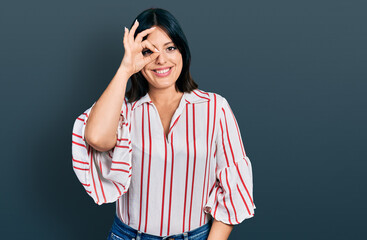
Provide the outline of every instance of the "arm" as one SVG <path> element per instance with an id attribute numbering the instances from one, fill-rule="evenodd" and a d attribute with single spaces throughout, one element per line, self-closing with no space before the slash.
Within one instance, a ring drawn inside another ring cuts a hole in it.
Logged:
<path id="1" fill-rule="evenodd" d="M 218 221 L 215 219 L 213 219 L 213 223 L 208 237 L 208 240 L 227 240 L 234 226 L 234 225 L 225 224 L 225 223 Z"/>
<path id="2" fill-rule="evenodd" d="M 125 96 L 126 85 L 130 76 L 123 68 L 119 68 L 116 74 L 106 89 L 98 100 L 95 104 L 90 113 L 90 115 L 86 125 L 85 132 L 85 138 L 88 143 L 95 149 L 102 152 L 107 151 L 113 148 L 116 144 L 117 138 L 116 134 L 116 130 L 118 126 L 121 109 Z"/>
<path id="3" fill-rule="evenodd" d="M 253 198 L 252 169 L 250 160 L 246 155 L 239 128 L 235 117 L 226 99 L 223 98 L 219 112 L 218 133 L 216 140 L 216 184 L 209 194 L 209 197 L 204 208 L 205 213 L 211 214 L 214 219 L 212 227 L 209 236 L 208 240 L 225 240 L 229 237 L 234 225 L 240 224 L 244 220 L 253 217 L 255 206 L 253 202 Z"/>
<path id="4" fill-rule="evenodd" d="M 140 43 L 143 37 L 154 29 L 146 30 L 138 34 L 135 43 L 133 37 L 137 24 L 135 24 L 130 34 L 125 27 L 124 41 L 125 53 L 123 60 L 117 72 L 106 89 L 98 100 L 88 109 L 76 119 L 73 126 L 72 143 L 72 160 L 74 172 L 86 191 L 93 199 L 99 205 L 106 203 L 114 202 L 127 192 L 131 181 L 132 169 L 132 155 L 131 138 L 129 128 L 129 123 L 128 110 L 132 105 L 125 100 L 125 91 L 127 82 L 130 76 L 141 69 L 147 62 L 154 59 L 157 55 L 152 54 L 144 59 L 141 53 L 142 48 L 149 45 L 154 48 L 151 43 L 144 41 Z"/>
<path id="5" fill-rule="evenodd" d="M 129 131 L 129 120 L 128 114 L 131 104 L 124 101 L 123 109 L 119 118 L 119 123 L 116 131 L 118 138 L 115 145 L 110 151 L 100 151 L 93 148 L 85 139 L 85 130 L 91 110 L 94 108 L 94 104 L 76 119 L 73 126 L 72 141 L 72 161 L 73 169 L 78 179 L 82 184 L 88 194 L 93 198 L 94 202 L 100 205 L 104 203 L 110 203 L 116 201 L 123 194 L 127 192 L 130 184 L 132 170 L 132 154 L 131 139 Z"/>
<path id="6" fill-rule="evenodd" d="M 134 74 L 139 71 L 148 63 L 154 60 L 159 54 L 154 50 L 154 46 L 147 40 L 142 41 L 143 37 L 152 32 L 154 28 L 147 29 L 137 34 L 136 38 L 134 39 L 135 30 L 138 28 L 138 22 L 135 22 L 130 31 L 125 27 L 125 31 L 123 40 L 125 52 L 123 59 L 116 74 L 106 89 L 96 103 L 91 111 L 85 131 L 85 137 L 87 142 L 95 149 L 102 152 L 112 149 L 116 144 L 117 139 L 116 134 L 116 130 L 118 126 L 120 113 L 125 97 L 126 86 L 129 78 Z M 143 47 L 148 48 L 154 52 L 154 53 L 146 57 L 142 53 Z"/>

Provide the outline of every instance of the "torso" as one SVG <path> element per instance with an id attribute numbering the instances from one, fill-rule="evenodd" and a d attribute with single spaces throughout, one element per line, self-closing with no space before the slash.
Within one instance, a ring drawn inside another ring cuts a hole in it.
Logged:
<path id="1" fill-rule="evenodd" d="M 171 120 L 179 104 L 179 101 L 175 101 L 171 106 L 156 106 L 157 109 L 160 117 L 161 121 L 165 134 L 166 138 L 168 138 L 169 129 Z"/>
<path id="2" fill-rule="evenodd" d="M 164 104 L 160 105 L 154 102 L 153 102 L 157 109 L 159 114 L 160 118 L 164 131 L 166 139 L 168 139 L 168 135 L 170 126 L 170 123 L 174 114 L 177 109 L 182 98 L 184 93 L 180 93 L 178 97 L 175 100 L 168 104 Z"/>

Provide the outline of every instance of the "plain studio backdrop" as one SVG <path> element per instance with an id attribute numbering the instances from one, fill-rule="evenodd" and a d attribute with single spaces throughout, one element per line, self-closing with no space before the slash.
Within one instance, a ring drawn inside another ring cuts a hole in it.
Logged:
<path id="1" fill-rule="evenodd" d="M 123 26 L 129 27 L 140 12 L 150 7 L 160 7 L 168 10 L 178 19 L 187 37 L 192 55 L 191 72 L 200 89 L 221 94 L 228 100 L 239 124 L 246 151 L 253 164 L 255 217 L 244 221 L 233 229 L 229 239 L 362 239 L 366 234 L 366 149 L 367 31 L 366 2 L 339 0 L 297 1 L 293 0 L 227 1 L 124 1 L 69 0 L 58 1 L 3 1 L 0 8 L 1 114 L 1 225 L 1 239 L 105 239 L 112 224 L 115 208 L 114 204 L 97 206 L 83 189 L 72 169 L 71 147 L 72 127 L 75 119 L 96 101 L 113 77 L 123 57 Z"/>

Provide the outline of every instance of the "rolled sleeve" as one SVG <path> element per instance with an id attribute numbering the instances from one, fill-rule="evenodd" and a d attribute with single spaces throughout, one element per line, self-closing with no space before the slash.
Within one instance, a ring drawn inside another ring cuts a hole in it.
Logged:
<path id="1" fill-rule="evenodd" d="M 117 137 L 117 142 L 114 148 L 105 152 L 101 152 L 93 148 L 85 141 L 84 134 L 87 121 L 90 113 L 96 102 L 75 120 L 73 127 L 72 138 L 72 164 L 74 172 L 86 191 L 93 199 L 96 204 L 100 205 L 104 203 L 109 203 L 114 202 L 124 194 L 128 189 L 131 181 L 132 163 L 131 164 L 132 152 L 131 141 L 129 127 L 129 119 L 128 115 L 130 105 L 125 98 L 121 111 L 118 127 L 116 131 Z"/>
<path id="2" fill-rule="evenodd" d="M 240 223 L 245 219 L 250 218 L 254 216 L 254 210 L 256 207 L 253 200 L 253 189 L 252 166 L 249 158 L 246 154 L 238 125 L 235 117 L 226 99 L 222 97 L 223 99 L 219 114 L 219 121 L 218 132 L 216 140 L 216 184 L 209 194 L 209 197 L 204 209 L 205 213 L 209 213 L 217 220 L 228 224 L 235 225 Z"/>

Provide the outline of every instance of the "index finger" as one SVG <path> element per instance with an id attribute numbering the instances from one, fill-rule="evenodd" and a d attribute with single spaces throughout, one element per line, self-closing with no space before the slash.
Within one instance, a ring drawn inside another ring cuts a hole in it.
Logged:
<path id="1" fill-rule="evenodd" d="M 140 42 L 141 42 L 143 37 L 154 31 L 154 29 L 157 27 L 152 27 L 150 28 L 145 30 L 139 33 L 136 37 L 135 41 Z"/>

